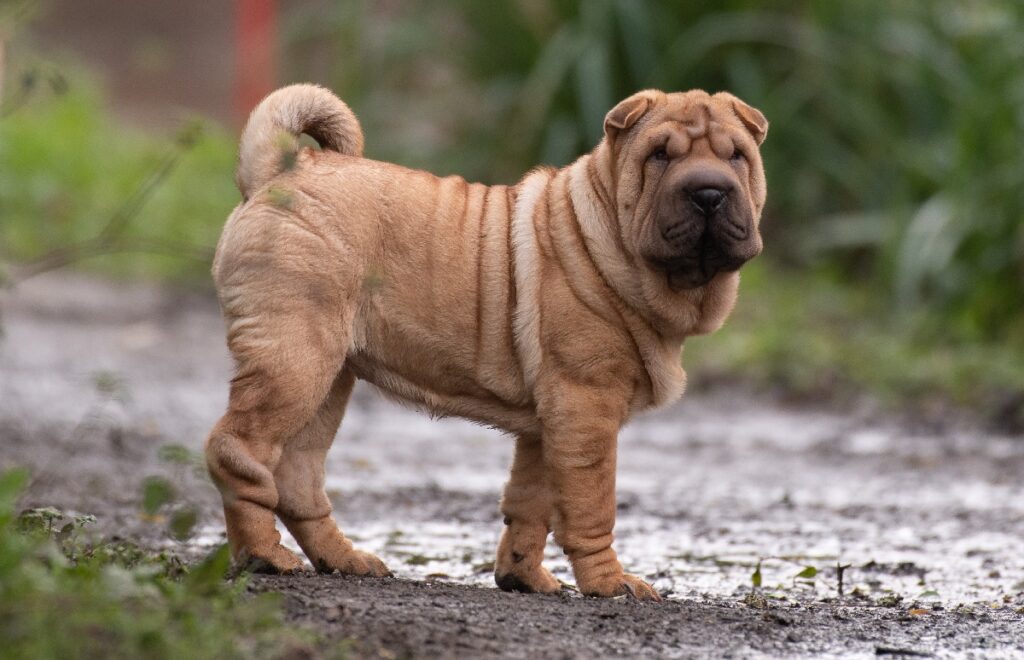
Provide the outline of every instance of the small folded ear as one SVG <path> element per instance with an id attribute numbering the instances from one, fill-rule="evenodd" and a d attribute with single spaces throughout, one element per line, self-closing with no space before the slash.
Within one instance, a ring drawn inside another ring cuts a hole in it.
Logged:
<path id="1" fill-rule="evenodd" d="M 604 131 L 609 140 L 613 140 L 619 132 L 630 128 L 647 112 L 654 100 L 654 94 L 649 90 L 645 90 L 632 95 L 622 101 L 609 111 L 604 120 Z"/>
<path id="2" fill-rule="evenodd" d="M 727 93 L 720 93 L 730 100 L 734 112 L 753 137 L 758 145 L 762 144 L 766 137 L 769 123 L 764 115 L 757 109 L 753 107 L 731 94 Z"/>

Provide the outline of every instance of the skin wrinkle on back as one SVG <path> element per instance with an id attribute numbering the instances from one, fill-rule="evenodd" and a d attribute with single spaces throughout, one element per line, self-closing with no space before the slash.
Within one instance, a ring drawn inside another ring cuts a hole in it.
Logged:
<path id="1" fill-rule="evenodd" d="M 486 216 L 491 187 L 486 187 L 481 205 L 479 216 L 477 220 L 478 225 L 476 259 L 476 273 L 477 285 L 474 300 L 476 308 L 476 333 L 474 333 L 474 356 L 478 378 L 481 374 L 482 351 L 483 347 L 485 327 L 483 321 L 484 289 L 483 274 L 484 244 L 486 236 Z"/>
<path id="2" fill-rule="evenodd" d="M 469 196 L 469 203 L 463 206 L 453 215 L 445 197 L 446 187 L 442 185 L 438 200 L 438 210 L 434 213 L 455 218 L 464 236 L 471 235 L 475 238 L 481 235 L 490 236 L 491 232 L 484 230 L 483 225 L 484 219 L 496 213 L 499 218 L 503 211 L 500 205 L 502 200 L 508 199 L 506 195 L 489 195 L 486 188 L 477 184 L 472 184 L 469 189 L 473 191 Z M 496 261 L 500 263 L 501 259 L 491 259 L 488 255 L 501 246 L 485 242 L 477 244 L 482 247 L 480 263 Z M 510 391 L 506 388 L 504 394 L 499 394 L 491 388 L 487 388 L 497 400 L 521 401 L 524 397 L 519 393 Z M 449 234 L 443 241 L 433 243 L 435 251 L 443 251 L 448 244 L 466 244 L 467 241 L 455 239 Z M 472 297 L 476 299 L 491 300 L 497 298 L 488 291 L 478 290 Z M 430 394 L 431 401 L 442 413 L 446 410 L 443 401 L 435 398 L 438 394 Z M 424 388 L 428 385 L 417 381 L 409 381 L 401 389 Z M 473 369 L 479 374 L 479 370 L 485 365 L 474 357 L 473 362 L 477 366 Z M 454 180 L 449 184 L 456 188 L 466 185 L 461 180 Z M 427 307 L 440 313 L 442 309 L 434 303 Z M 431 327 L 442 317 L 432 317 Z M 431 289 L 435 298 L 439 290 L 436 286 Z M 480 282 L 475 273 L 472 279 L 475 283 Z M 445 236 L 444 232 L 435 232 L 435 236 Z M 397 374 L 390 374 L 388 378 L 397 379 Z M 486 207 L 482 201 L 485 196 L 488 200 Z M 451 412 L 462 412 L 458 407 Z M 492 355 L 494 351 L 487 351 L 485 354 Z M 481 201 L 477 210 L 476 200 Z M 481 225 L 473 225 L 477 221 Z M 505 289 L 503 284 L 500 288 Z"/>
<path id="3" fill-rule="evenodd" d="M 537 295 L 533 281 L 537 277 L 535 208 L 550 176 L 545 170 L 536 170 L 526 176 L 519 186 L 516 205 L 511 220 L 511 258 L 514 266 L 516 303 L 513 315 L 514 341 L 526 388 L 530 388 L 536 380 L 540 359 L 539 307 L 537 303 Z"/>

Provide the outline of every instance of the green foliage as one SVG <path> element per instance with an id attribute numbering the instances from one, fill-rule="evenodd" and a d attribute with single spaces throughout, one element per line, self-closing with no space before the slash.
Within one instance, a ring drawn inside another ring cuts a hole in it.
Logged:
<path id="1" fill-rule="evenodd" d="M 193 507 L 186 506 L 177 508 L 171 515 L 168 525 L 168 529 L 171 535 L 175 540 L 182 541 L 186 541 L 192 537 L 194 529 L 198 521 L 198 511 Z"/>
<path id="2" fill-rule="evenodd" d="M 879 313 L 875 294 L 867 288 L 852 288 L 779 270 L 757 260 L 744 269 L 738 305 L 723 329 L 709 336 L 687 339 L 683 361 L 695 387 L 729 379 L 810 399 L 850 397 L 866 390 L 875 393 L 883 401 L 926 405 L 951 401 L 989 414 L 1004 401 L 1024 391 L 1024 334 L 996 343 L 966 341 L 951 334 L 927 334 L 934 319 L 927 316 L 886 317 Z"/>
<path id="3" fill-rule="evenodd" d="M 225 545 L 197 565 L 188 567 L 172 555 L 148 552 L 128 542 L 89 543 L 80 530 L 92 521 L 88 516 L 73 517 L 52 508 L 34 509 L 16 516 L 16 502 L 27 481 L 27 472 L 15 470 L 0 475 L 0 656 L 15 658 L 226 658 L 273 657 L 308 647 L 308 641 L 284 628 L 276 595 L 247 596 L 244 578 L 231 583 L 223 580 L 231 562 Z"/>
<path id="4" fill-rule="evenodd" d="M 794 579 L 805 579 L 812 580 L 817 576 L 818 572 L 817 568 L 811 566 L 807 566 L 794 576 Z"/>
<path id="5" fill-rule="evenodd" d="M 143 511 L 148 515 L 152 516 L 156 515 L 163 506 L 169 503 L 175 498 L 176 494 L 174 487 L 164 478 L 156 476 L 145 478 L 142 488 L 142 501 Z"/>
<path id="6" fill-rule="evenodd" d="M 226 215 L 239 199 L 232 180 L 236 146 L 233 139 L 211 126 L 198 133 L 195 124 L 187 124 L 176 139 L 153 137 L 123 126 L 100 100 L 95 88 L 82 75 L 74 75 L 65 94 L 35 97 L 0 121 L 0 201 L 4 210 L 0 227 L 0 261 L 30 261 L 56 249 L 90 241 L 112 223 L 125 222 L 126 247 L 109 256 L 88 259 L 80 265 L 124 276 L 170 277 L 207 280 L 208 260 Z M 178 151 L 182 153 L 156 187 L 139 198 L 138 189 Z"/>
<path id="7" fill-rule="evenodd" d="M 180 542 L 188 541 L 192 536 L 199 519 L 199 513 L 195 504 L 189 501 L 189 492 L 200 482 L 206 482 L 208 478 L 204 460 L 195 452 L 179 444 L 168 444 L 160 447 L 157 453 L 158 459 L 169 467 L 172 474 L 169 479 L 162 476 L 152 475 L 144 479 L 141 486 L 141 496 L 142 512 L 145 518 L 154 523 L 166 523 L 167 533 L 173 539 Z"/>
<path id="8" fill-rule="evenodd" d="M 160 461 L 169 464 L 187 466 L 194 465 L 201 460 L 195 452 L 189 448 L 183 445 L 175 443 L 161 445 L 157 452 L 157 456 Z"/>

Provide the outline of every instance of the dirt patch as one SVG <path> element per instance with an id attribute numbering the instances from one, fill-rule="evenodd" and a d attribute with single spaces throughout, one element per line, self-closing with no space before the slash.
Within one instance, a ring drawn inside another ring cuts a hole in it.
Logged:
<path id="1" fill-rule="evenodd" d="M 879 417 L 870 406 L 851 412 L 790 408 L 730 390 L 689 398 L 676 407 L 638 419 L 623 432 L 620 451 L 618 549 L 626 567 L 649 578 L 667 598 L 663 605 L 585 599 L 570 591 L 554 598 L 505 594 L 493 588 L 491 561 L 501 525 L 496 503 L 511 455 L 511 442 L 498 433 L 456 420 L 439 420 L 387 403 L 368 389 L 358 389 L 328 463 L 328 484 L 339 522 L 359 546 L 382 556 L 399 578 L 365 581 L 334 576 L 256 577 L 251 588 L 284 593 L 288 617 L 364 654 L 435 656 L 586 657 L 616 655 L 692 656 L 909 653 L 1024 653 L 1024 565 L 1019 551 L 1024 534 L 1024 442 L 955 423 L 937 428 Z M 25 505 L 52 505 L 98 516 L 97 531 L 199 557 L 224 538 L 216 492 L 191 461 L 225 404 L 231 368 L 216 304 L 205 294 L 114 284 L 77 277 L 48 276 L 27 282 L 2 300 L 4 337 L 0 344 L 0 466 L 29 465 L 34 477 Z M 141 515 L 141 484 L 154 474 L 166 478 L 199 514 L 198 534 L 186 544 L 170 540 L 164 519 Z M 567 562 L 552 544 L 546 561 L 560 579 L 572 581 Z M 167 445 L 183 448 L 186 461 L 166 461 Z M 841 599 L 836 564 L 847 565 Z"/>
<path id="2" fill-rule="evenodd" d="M 671 600 L 655 605 L 625 599 L 599 600 L 568 593 L 558 596 L 532 596 L 450 584 L 439 581 L 379 580 L 324 576 L 291 578 L 259 577 L 252 589 L 285 592 L 288 612 L 293 619 L 316 628 L 338 642 L 348 644 L 361 655 L 392 654 L 399 657 L 604 657 L 608 656 L 689 657 L 697 656 L 746 657 L 757 653 L 776 657 L 809 654 L 881 654 L 906 655 L 1021 648 L 1020 617 L 1006 612 L 940 611 L 911 614 L 901 608 L 796 602 L 751 607 L 733 600 L 711 598 Z"/>

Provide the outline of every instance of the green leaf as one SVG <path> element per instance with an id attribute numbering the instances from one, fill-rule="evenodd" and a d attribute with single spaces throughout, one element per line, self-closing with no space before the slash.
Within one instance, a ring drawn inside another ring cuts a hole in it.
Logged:
<path id="1" fill-rule="evenodd" d="M 42 507 L 29 510 L 30 513 L 39 517 L 44 520 L 51 522 L 58 520 L 64 517 L 64 513 L 60 510 L 53 507 Z"/>
<path id="2" fill-rule="evenodd" d="M 124 386 L 123 379 L 118 373 L 111 371 L 101 370 L 92 374 L 93 384 L 98 393 L 110 396 L 113 396 L 123 392 Z"/>
<path id="3" fill-rule="evenodd" d="M 218 591 L 230 567 L 231 559 L 228 544 L 223 544 L 215 549 L 200 563 L 190 570 L 184 582 L 188 591 L 194 594 L 213 594 Z"/>
<path id="4" fill-rule="evenodd" d="M 25 510 L 18 517 L 18 525 L 20 530 L 24 533 L 49 533 L 55 521 L 58 521 L 64 517 L 63 512 L 52 507 L 42 507 Z"/>
<path id="5" fill-rule="evenodd" d="M 27 470 L 23 468 L 15 468 L 10 470 L 0 473 L 0 512 L 13 507 L 14 503 L 21 494 L 27 484 L 29 478 L 29 474 Z"/>
<path id="6" fill-rule="evenodd" d="M 144 512 L 151 516 L 156 514 L 160 508 L 174 499 L 175 495 L 175 491 L 172 485 L 164 478 L 155 476 L 146 478 L 143 484 L 142 503 Z"/>
<path id="7" fill-rule="evenodd" d="M 754 588 L 760 588 L 762 584 L 761 560 L 759 559 L 755 570 L 751 576 L 751 581 Z"/>
<path id="8" fill-rule="evenodd" d="M 172 537 L 178 541 L 185 541 L 192 537 L 194 528 L 198 519 L 197 511 L 192 507 L 187 507 L 176 510 L 172 515 L 168 524 L 168 529 Z"/>
<path id="9" fill-rule="evenodd" d="M 794 577 L 797 579 L 812 579 L 816 577 L 818 573 L 818 569 L 812 566 L 807 566 Z"/>
<path id="10" fill-rule="evenodd" d="M 63 542 L 67 540 L 71 537 L 74 532 L 76 528 L 74 522 L 68 522 L 59 531 L 56 536 L 56 540 L 59 542 Z"/>
<path id="11" fill-rule="evenodd" d="M 81 528 L 91 524 L 95 523 L 97 519 L 94 515 L 88 514 L 79 514 L 74 517 L 74 523 L 76 527 Z"/>
<path id="12" fill-rule="evenodd" d="M 436 558 L 430 557 L 420 554 L 414 554 L 405 560 L 407 564 L 414 566 L 422 566 L 436 560 Z"/>
<path id="13" fill-rule="evenodd" d="M 167 444 L 160 447 L 157 453 L 158 459 L 163 462 L 168 463 L 184 465 L 189 465 L 197 462 L 197 455 L 191 449 L 179 444 Z"/>

